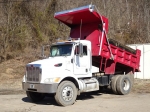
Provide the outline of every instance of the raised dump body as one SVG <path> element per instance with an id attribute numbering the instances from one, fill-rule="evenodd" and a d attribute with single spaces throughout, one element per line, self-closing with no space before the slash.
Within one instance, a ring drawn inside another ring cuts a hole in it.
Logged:
<path id="1" fill-rule="evenodd" d="M 141 53 L 139 49 L 135 50 L 127 46 L 125 46 L 121 44 L 115 40 L 107 38 L 108 26 L 108 19 L 105 17 L 100 15 L 97 10 L 96 6 L 92 5 L 88 5 L 90 6 L 86 6 L 56 13 L 54 17 L 65 24 L 71 28 L 70 35 L 71 38 L 79 38 L 82 40 L 87 40 L 91 41 L 92 48 L 91 53 L 92 51 L 92 65 L 99 67 L 100 72 L 104 72 L 106 74 L 126 74 L 132 71 L 134 74 L 135 70 L 137 72 L 139 71 L 139 67 L 140 57 Z"/>

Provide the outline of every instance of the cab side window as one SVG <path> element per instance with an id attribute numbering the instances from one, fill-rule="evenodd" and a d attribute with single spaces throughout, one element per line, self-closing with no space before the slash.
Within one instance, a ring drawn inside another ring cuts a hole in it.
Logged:
<path id="1" fill-rule="evenodd" d="M 74 53 L 75 55 L 79 55 L 79 46 L 76 46 L 75 49 Z"/>
<path id="2" fill-rule="evenodd" d="M 86 56 L 87 54 L 87 46 L 83 46 L 83 56 Z M 79 46 L 76 46 L 74 53 L 75 55 L 79 55 Z"/>
<path id="3" fill-rule="evenodd" d="M 83 46 L 83 56 L 86 55 L 87 55 L 87 46 Z"/>

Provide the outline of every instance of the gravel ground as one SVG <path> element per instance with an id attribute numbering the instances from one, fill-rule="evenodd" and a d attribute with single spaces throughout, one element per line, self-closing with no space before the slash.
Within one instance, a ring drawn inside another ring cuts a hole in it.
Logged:
<path id="1" fill-rule="evenodd" d="M 0 112 L 149 112 L 150 108 L 150 102 L 149 97 L 150 99 L 150 94 L 146 93 L 141 93 L 135 94 L 137 93 L 130 93 L 132 94 L 121 96 L 123 95 L 117 95 L 101 93 L 89 93 L 87 94 L 83 94 L 79 97 L 78 97 L 76 101 L 73 105 L 65 107 L 58 106 L 53 97 L 48 97 L 46 98 L 42 101 L 37 103 L 33 103 L 27 98 L 25 94 L 9 95 L 0 95 L 0 104 Z"/>
<path id="2" fill-rule="evenodd" d="M 42 101 L 37 103 L 33 103 L 27 98 L 25 93 L 22 89 L 21 80 L 23 79 L 10 79 L 6 81 L 3 80 L 0 84 L 0 103 L 0 112 L 50 112 L 48 111 L 55 112 L 80 112 L 78 111 L 85 112 L 99 112 L 97 111 L 106 112 L 142 112 L 149 112 L 150 108 L 150 99 L 149 101 L 150 95 L 150 80 L 143 80 L 135 79 L 134 85 L 132 90 L 130 94 L 128 95 L 115 95 L 109 90 L 104 90 L 100 92 L 102 93 L 97 92 L 93 92 L 81 94 L 77 99 L 74 105 L 69 106 L 65 107 L 58 106 L 53 97 L 47 97 Z"/>

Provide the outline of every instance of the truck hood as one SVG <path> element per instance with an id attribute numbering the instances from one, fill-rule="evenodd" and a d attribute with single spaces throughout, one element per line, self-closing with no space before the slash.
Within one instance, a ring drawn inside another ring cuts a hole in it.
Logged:
<path id="1" fill-rule="evenodd" d="M 28 64 L 27 65 L 27 69 L 31 70 L 31 68 L 33 67 L 34 69 L 32 69 L 34 71 L 28 72 L 33 74 L 33 75 L 37 73 L 39 71 L 35 71 L 35 69 L 36 67 L 36 69 L 39 68 L 40 68 L 42 74 L 41 77 L 41 83 L 44 83 L 44 80 L 48 78 L 62 77 L 66 77 L 64 76 L 70 73 L 70 68 L 67 67 L 69 67 L 73 68 L 70 66 L 71 62 L 71 57 L 69 56 L 66 57 L 50 57 L 46 59 L 35 61 Z M 57 66 L 53 66 L 55 65 L 57 64 Z"/>
<path id="2" fill-rule="evenodd" d="M 32 62 L 27 65 L 38 65 L 36 64 L 43 66 L 44 65 L 48 66 L 46 65 L 50 66 L 50 65 L 54 66 L 54 65 L 59 63 L 63 63 L 71 58 L 68 59 L 68 57 L 50 57 L 46 59 L 45 59 Z"/>

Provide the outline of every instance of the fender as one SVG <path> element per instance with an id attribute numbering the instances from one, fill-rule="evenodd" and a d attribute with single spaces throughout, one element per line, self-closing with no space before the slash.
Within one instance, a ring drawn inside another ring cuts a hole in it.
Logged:
<path id="1" fill-rule="evenodd" d="M 80 91 L 80 87 L 81 89 L 78 79 L 75 77 L 67 76 L 69 77 L 65 77 L 60 80 L 59 84 L 65 80 L 67 80 L 73 82 Z"/>

